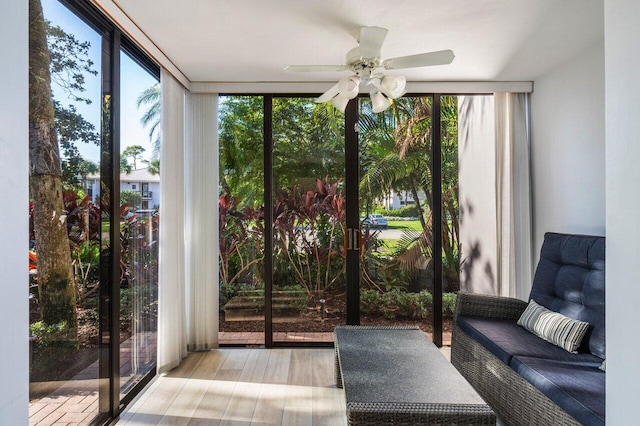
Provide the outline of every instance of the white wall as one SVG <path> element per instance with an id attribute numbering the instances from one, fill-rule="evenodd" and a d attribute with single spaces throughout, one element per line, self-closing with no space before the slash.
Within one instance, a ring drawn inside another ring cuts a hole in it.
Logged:
<path id="1" fill-rule="evenodd" d="M 600 235 L 605 235 L 605 163 L 604 78 L 604 44 L 602 43 L 535 80 L 533 93 L 531 97 L 532 137 L 532 168 L 534 215 L 533 251 L 536 265 L 545 231 Z"/>
<path id="2" fill-rule="evenodd" d="M 0 15 L 0 54 L 3 59 L 0 68 L 0 152 L 0 193 L 5 204 L 0 210 L 0 286 L 2 293 L 0 300 L 0 425 L 28 425 L 28 258 L 27 254 L 28 246 L 28 1 L 4 1 Z"/>
<path id="3" fill-rule="evenodd" d="M 606 79 L 606 181 L 607 269 L 606 273 L 607 291 L 606 331 L 607 335 L 607 425 L 624 425 L 637 423 L 637 408 L 640 391 L 640 366 L 638 362 L 640 350 L 640 322 L 636 319 L 640 301 L 640 123 L 637 104 L 640 97 L 640 25 L 640 3 L 636 0 L 605 0 Z"/>
<path id="4" fill-rule="evenodd" d="M 459 186 L 461 261 L 461 290 L 485 294 L 496 294 L 497 286 L 497 243 L 496 232 L 495 129 L 494 98 L 490 96 L 461 96 L 458 101 L 459 125 Z"/>

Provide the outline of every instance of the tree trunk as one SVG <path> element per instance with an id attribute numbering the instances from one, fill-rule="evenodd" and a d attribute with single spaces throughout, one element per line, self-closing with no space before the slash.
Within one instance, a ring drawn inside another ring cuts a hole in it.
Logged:
<path id="1" fill-rule="evenodd" d="M 415 182 L 412 176 L 410 178 L 410 190 L 415 203 L 416 208 L 418 212 L 418 216 L 423 230 L 427 230 L 427 225 L 426 220 L 424 216 L 424 210 L 420 201 L 418 191 L 416 187 Z"/>
<path id="2" fill-rule="evenodd" d="M 30 21 L 29 42 L 30 67 L 29 78 L 29 133 L 30 155 L 30 182 L 33 201 L 33 216 L 37 258 L 39 298 L 43 322 L 49 325 L 66 322 L 70 338 L 76 339 L 77 323 L 75 292 L 75 285 L 67 229 L 66 214 L 63 203 L 61 178 L 62 172 L 57 136 L 54 125 L 54 115 L 51 93 L 50 60 L 46 37 L 46 29 L 40 0 L 29 0 L 29 17 Z"/>

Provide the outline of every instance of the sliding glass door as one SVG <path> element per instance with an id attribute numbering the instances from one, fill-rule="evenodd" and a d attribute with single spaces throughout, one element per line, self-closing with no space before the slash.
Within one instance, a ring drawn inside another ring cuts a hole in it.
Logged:
<path id="1" fill-rule="evenodd" d="M 219 196 L 219 304 L 220 308 L 219 335 L 220 345 L 265 345 L 265 266 L 264 262 L 265 240 L 264 209 L 264 119 L 263 96 L 220 96 L 219 101 L 219 163 L 220 169 Z"/>
<path id="2" fill-rule="evenodd" d="M 122 268 L 119 283 L 119 314 L 120 326 L 119 335 L 120 393 L 122 399 L 151 372 L 155 369 L 157 349 L 158 277 L 159 233 L 160 177 L 159 153 L 160 149 L 160 87 L 158 79 L 139 64 L 131 54 L 121 49 L 119 57 L 121 73 L 120 86 L 120 107 L 121 111 L 120 126 L 120 235 Z"/>
<path id="3" fill-rule="evenodd" d="M 30 241 L 30 424 L 76 423 L 81 424 L 100 424 L 113 419 L 155 373 L 155 344 L 158 283 L 157 279 L 159 176 L 149 171 L 153 167 L 159 171 L 152 147 L 159 121 L 159 96 L 143 100 L 148 89 L 159 95 L 159 68 L 89 2 L 69 0 L 41 0 L 42 12 L 31 15 L 31 37 L 38 40 L 30 49 L 32 68 L 38 83 L 30 97 L 31 115 L 47 117 L 40 108 L 53 112 L 52 122 L 39 127 L 56 130 L 33 138 L 31 187 L 29 213 L 31 218 Z"/>
<path id="4" fill-rule="evenodd" d="M 343 121 L 335 119 L 324 105 L 317 105 L 312 97 L 273 97 L 272 110 L 272 148 L 273 258 L 273 268 L 271 298 L 271 316 L 274 343 L 306 343 L 328 341 L 335 326 L 346 322 L 346 259 L 345 242 L 346 225 L 345 180 L 345 149 Z"/>
<path id="5" fill-rule="evenodd" d="M 458 190 L 458 123 L 457 96 L 406 96 L 396 100 L 391 108 L 380 114 L 372 113 L 369 99 L 361 99 L 359 106 L 360 182 L 360 206 L 363 217 L 362 227 L 364 244 L 361 259 L 360 311 L 362 324 L 390 324 L 398 322 L 418 325 L 439 343 L 449 341 L 455 294 L 459 288 L 460 257 Z"/>
<path id="6" fill-rule="evenodd" d="M 109 399 L 108 390 L 101 386 L 99 362 L 101 352 L 100 335 L 100 293 L 105 284 L 101 280 L 101 217 L 103 210 L 100 205 L 101 129 L 102 34 L 56 1 L 42 1 L 44 19 L 32 16 L 30 29 L 33 39 L 30 52 L 50 59 L 49 64 L 30 56 L 31 70 L 43 83 L 30 88 L 30 115 L 41 116 L 44 102 L 34 102 L 34 99 L 52 100 L 45 109 L 53 107 L 53 124 L 58 138 L 32 137 L 31 169 L 35 171 L 30 178 L 30 249 L 29 254 L 30 358 L 30 423 L 45 424 L 75 420 L 89 422 L 107 414 L 109 409 L 98 403 Z M 73 414 L 57 400 L 82 400 L 82 409 Z M 43 34 L 37 43 L 34 34 Z M 53 155 L 39 155 L 48 152 Z"/>
<path id="7" fill-rule="evenodd" d="M 360 305 L 361 323 L 367 325 L 416 324 L 429 333 L 433 333 L 434 261 L 433 227 L 434 209 L 434 174 L 432 157 L 433 139 L 433 97 L 429 96 L 404 97 L 395 101 L 394 105 L 383 113 L 373 113 L 369 98 L 362 98 L 359 103 L 360 187 L 363 245 L 361 260 L 362 279 L 360 285 Z"/>
<path id="8" fill-rule="evenodd" d="M 221 343 L 283 345 L 330 343 L 334 326 L 341 324 L 365 324 L 370 325 L 417 324 L 440 344 L 455 299 L 441 292 L 457 289 L 459 265 L 457 194 L 457 106 L 455 97 L 412 96 L 399 99 L 384 113 L 373 113 L 368 97 L 351 101 L 344 116 L 328 105 L 315 103 L 313 97 L 268 95 L 263 97 L 228 96 L 221 99 L 220 129 L 221 163 L 221 225 L 220 289 L 222 299 Z M 230 330 L 265 331 L 264 339 L 255 339 L 255 335 L 235 333 L 232 340 L 224 339 Z M 228 200 L 236 200 L 247 214 L 231 218 Z M 231 281 L 235 276 L 243 276 L 243 284 Z M 269 196 L 261 201 L 258 189 Z M 250 256 L 248 247 L 256 249 Z"/>

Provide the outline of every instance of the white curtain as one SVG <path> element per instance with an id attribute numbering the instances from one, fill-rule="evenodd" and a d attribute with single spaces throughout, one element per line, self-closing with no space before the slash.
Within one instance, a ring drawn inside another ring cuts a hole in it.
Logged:
<path id="1" fill-rule="evenodd" d="M 498 295 L 514 297 L 526 300 L 530 291 L 532 280 L 532 237 L 530 171 L 530 145 L 528 115 L 528 94 L 499 92 L 494 94 L 496 151 L 496 212 L 498 277 L 497 281 Z"/>
<path id="2" fill-rule="evenodd" d="M 496 199 L 495 182 L 495 134 L 494 97 L 490 95 L 458 96 L 458 188 L 460 220 L 459 226 L 460 246 L 460 290 L 467 292 L 494 295 L 498 294 L 497 287 L 497 271 L 496 204 L 492 201 Z"/>
<path id="3" fill-rule="evenodd" d="M 185 159 L 186 207 L 186 270 L 187 332 L 188 350 L 208 350 L 218 346 L 218 225 L 218 196 L 217 104 L 218 98 L 216 94 L 187 94 L 187 118 Z"/>
<path id="4" fill-rule="evenodd" d="M 160 176 L 161 181 L 159 255 L 158 337 L 158 354 L 157 365 L 159 373 L 165 372 L 178 365 L 187 353 L 187 345 L 185 299 L 185 271 L 184 267 L 185 251 L 184 216 L 184 140 L 185 118 L 185 88 L 162 68 L 161 72 L 162 118 L 161 122 L 162 130 Z"/>

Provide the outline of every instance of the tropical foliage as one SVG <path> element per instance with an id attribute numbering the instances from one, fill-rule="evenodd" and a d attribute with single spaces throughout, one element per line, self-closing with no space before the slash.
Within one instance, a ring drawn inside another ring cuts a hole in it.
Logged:
<path id="1" fill-rule="evenodd" d="M 343 183 L 339 177 L 344 175 L 344 118 L 328 105 L 318 105 L 305 98 L 273 97 L 273 172 L 275 193 L 273 197 L 274 219 L 274 285 L 302 287 L 309 295 L 316 298 L 328 292 L 341 293 L 345 289 L 344 212 Z M 374 114 L 369 103 L 361 99 L 359 123 L 361 178 L 360 185 L 361 213 L 378 210 L 379 200 L 392 190 L 410 192 L 417 203 L 406 209 L 406 214 L 417 217 L 421 225 L 421 231 L 407 232 L 391 251 L 382 251 L 379 231 L 365 230 L 362 237 L 361 272 L 368 291 L 380 295 L 415 294 L 394 298 L 412 306 L 416 297 L 425 298 L 431 279 L 433 197 L 432 192 L 432 99 L 427 97 L 397 99 L 386 113 Z M 234 285 L 261 287 L 263 280 L 260 264 L 264 254 L 263 208 L 264 204 L 263 129 L 263 98 L 258 96 L 222 97 L 219 120 L 220 133 L 220 284 L 227 294 Z M 442 97 L 443 257 L 447 291 L 458 290 L 459 253 L 457 182 L 457 106 L 455 97 Z M 403 316 L 418 317 L 425 315 L 428 303 L 419 302 L 418 311 Z"/>
<path id="2" fill-rule="evenodd" d="M 137 108 L 140 108 L 145 105 L 148 105 L 141 119 L 141 124 L 146 128 L 148 128 L 148 135 L 153 147 L 152 150 L 153 157 L 157 158 L 160 152 L 161 136 L 161 128 L 160 124 L 161 118 L 161 88 L 159 82 L 141 92 L 136 101 Z"/>
<path id="3" fill-rule="evenodd" d="M 340 181 L 330 182 L 328 177 L 323 180 L 317 179 L 315 189 L 307 189 L 294 186 L 290 189 L 281 190 L 276 199 L 274 217 L 274 257 L 277 261 L 274 274 L 274 282 L 281 286 L 302 286 L 309 296 L 321 296 L 325 291 L 335 287 L 344 288 L 344 263 L 345 253 L 343 245 L 345 230 L 344 224 L 345 210 L 344 199 L 339 190 Z"/>
<path id="4" fill-rule="evenodd" d="M 361 151 L 365 153 L 361 159 L 362 171 L 360 189 L 365 211 L 371 211 L 373 203 L 390 191 L 406 191 L 412 194 L 415 203 L 414 208 L 422 226 L 422 232 L 406 232 L 396 249 L 396 260 L 406 270 L 427 269 L 430 261 L 433 257 L 433 225 L 432 220 L 433 204 L 432 183 L 433 175 L 432 146 L 432 102 L 430 97 L 409 97 L 396 100 L 390 109 L 380 114 L 374 114 L 368 102 L 364 101 L 361 108 L 360 125 Z M 447 289 L 452 292 L 459 289 L 459 254 L 457 131 L 457 97 L 441 97 L 442 204 L 442 228 L 443 263 Z"/>

